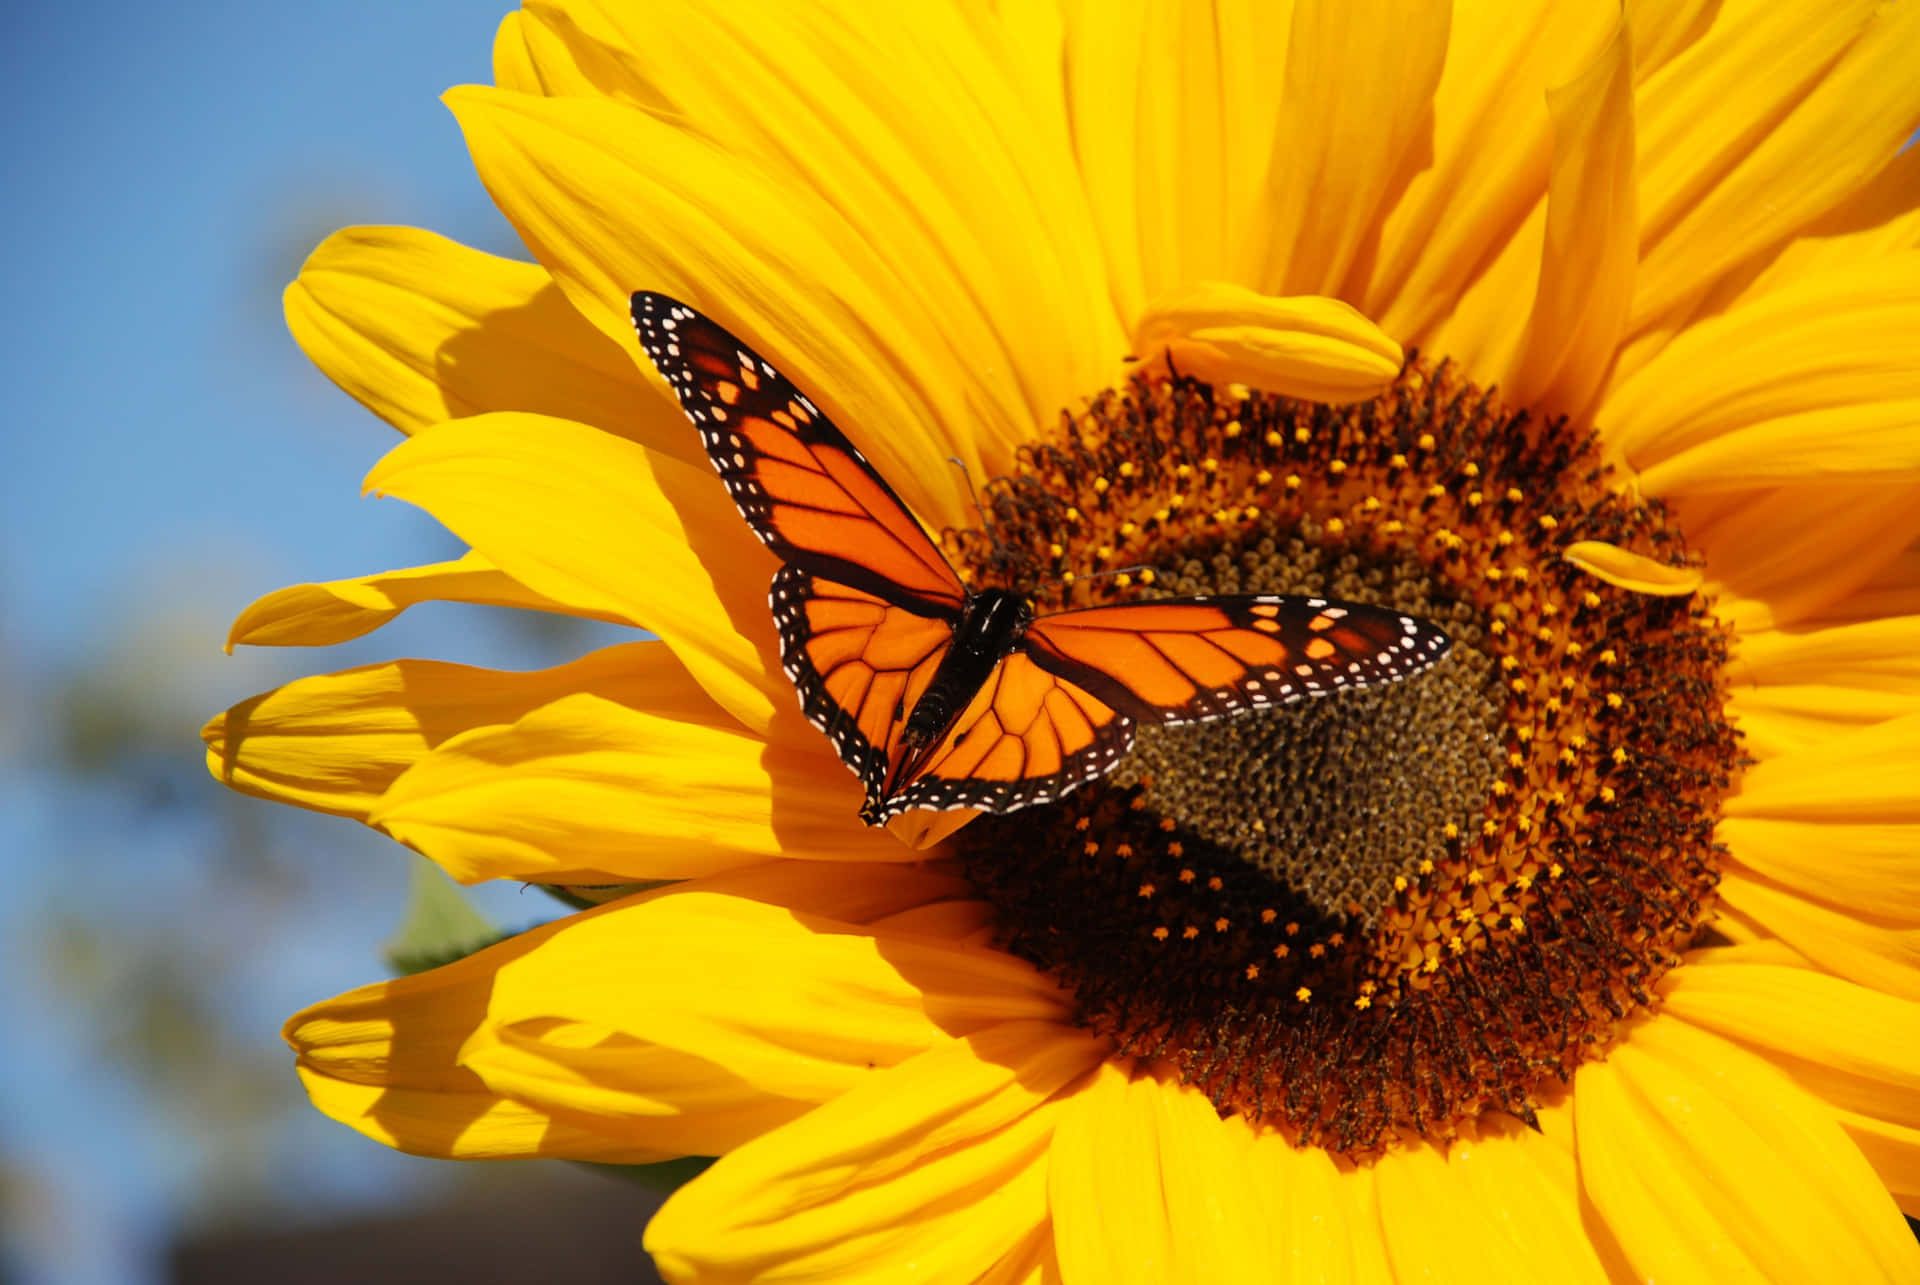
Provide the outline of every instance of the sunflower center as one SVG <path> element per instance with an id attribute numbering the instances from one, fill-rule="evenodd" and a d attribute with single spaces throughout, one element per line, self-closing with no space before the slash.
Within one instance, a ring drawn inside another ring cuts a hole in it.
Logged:
<path id="1" fill-rule="evenodd" d="M 1669 563 L 1688 556 L 1659 511 L 1613 492 L 1590 438 L 1562 422 L 1537 424 L 1448 373 L 1414 363 L 1383 397 L 1344 409 L 1160 378 L 1105 393 L 988 490 L 995 535 L 950 534 L 949 552 L 978 579 L 1033 587 L 1041 609 L 1189 593 L 1308 593 L 1384 605 L 1440 624 L 1457 644 L 1442 664 L 1410 681 L 1186 728 L 1146 728 L 1117 772 L 1053 805 L 975 821 L 954 842 L 972 880 L 997 907 L 1001 943 L 1074 987 L 1083 1024 L 1112 1036 L 1124 1055 L 1165 1060 L 1216 1102 L 1304 1142 L 1359 1157 L 1378 1152 L 1403 1132 L 1450 1138 L 1460 1122 L 1490 1108 L 1530 1118 L 1541 1095 L 1603 1049 L 1696 932 L 1717 880 L 1712 823 L 1741 760 L 1721 702 L 1725 635 L 1697 600 L 1639 596 L 1586 576 L 1558 555 L 1568 542 L 1599 539 Z"/>

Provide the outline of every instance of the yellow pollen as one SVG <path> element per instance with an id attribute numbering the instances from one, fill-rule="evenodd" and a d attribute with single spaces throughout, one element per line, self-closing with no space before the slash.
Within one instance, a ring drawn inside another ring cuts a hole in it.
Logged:
<path id="1" fill-rule="evenodd" d="M 1218 876 L 1213 876 L 1208 881 L 1208 888 L 1213 891 L 1217 892 L 1222 890 L 1223 886 L 1223 880 Z"/>
<path id="2" fill-rule="evenodd" d="M 1156 941 L 1165 941 L 1169 936 L 1169 930 L 1164 926 L 1160 926 L 1153 929 L 1151 934 Z"/>
<path id="3" fill-rule="evenodd" d="M 1259 486 L 1264 487 L 1270 484 L 1273 478 L 1272 474 L 1269 470 L 1261 469 L 1255 475 L 1255 483 Z"/>
<path id="4" fill-rule="evenodd" d="M 1168 854 L 1174 858 L 1178 858 L 1184 855 L 1184 846 L 1180 841 L 1175 841 L 1168 844 Z"/>
<path id="5" fill-rule="evenodd" d="M 1090 826 L 1091 818 L 1083 816 L 1076 821 L 1075 825 L 1075 829 L 1084 833 Z"/>
<path id="6" fill-rule="evenodd" d="M 1327 948 L 1324 944 L 1316 942 L 1309 946 L 1309 953 L 1310 957 L 1317 959 L 1324 957 Z"/>
<path id="7" fill-rule="evenodd" d="M 1277 917 L 1277 912 L 1271 908 L 1265 908 L 1260 913 L 1260 919 L 1263 924 L 1270 924 L 1274 922 Z"/>
<path id="8" fill-rule="evenodd" d="M 1124 461 L 1119 465 L 1118 472 L 1124 478 L 1130 478 L 1134 476 L 1136 472 L 1136 465 L 1131 461 Z"/>
<path id="9" fill-rule="evenodd" d="M 1156 885 L 1150 882 L 1140 884 L 1138 891 L 1138 895 L 1144 899 L 1150 899 L 1156 894 Z"/>
<path id="10" fill-rule="evenodd" d="M 1599 792 L 1599 798 L 1603 803 L 1610 804 L 1614 802 L 1617 796 L 1615 790 L 1610 786 L 1603 786 Z"/>
<path id="11" fill-rule="evenodd" d="M 1605 698 L 1605 702 L 1608 708 L 1615 710 L 1620 709 L 1624 704 L 1624 699 L 1619 693 L 1609 692 Z"/>
<path id="12" fill-rule="evenodd" d="M 1391 519 L 1381 525 L 1382 532 L 1390 536 L 1396 536 L 1404 532 L 1405 528 L 1404 523 L 1397 519 Z"/>
<path id="13" fill-rule="evenodd" d="M 1564 873 L 1564 867 L 1557 861 L 1548 866 L 1548 872 L 1550 877 L 1556 879 L 1560 878 Z"/>
<path id="14" fill-rule="evenodd" d="M 1372 1001 L 1370 997 L 1366 995 L 1358 995 L 1353 1001 L 1355 1009 L 1365 1010 L 1371 1007 Z"/>
<path id="15" fill-rule="evenodd" d="M 1249 964 L 1245 970 L 1245 976 L 1248 981 L 1256 980 L 1260 974 L 1260 967 L 1256 964 Z"/>
<path id="16" fill-rule="evenodd" d="M 1435 445 L 1435 439 L 1431 433 L 1422 433 L 1416 440 L 1415 446 L 1422 452 L 1428 452 L 1433 450 Z"/>
<path id="17" fill-rule="evenodd" d="M 1230 926 L 1229 922 L 1225 917 L 1217 918 L 1214 922 L 1214 928 L 1217 933 L 1223 933 L 1227 931 Z"/>
<path id="18" fill-rule="evenodd" d="M 1618 659 L 1615 649 L 1611 648 L 1607 648 L 1601 652 L 1598 658 L 1599 663 L 1607 666 L 1611 666 L 1617 663 Z"/>
<path id="19" fill-rule="evenodd" d="M 1601 604 L 1602 601 L 1597 593 L 1592 591 L 1587 591 L 1582 598 L 1582 604 L 1586 609 L 1591 610 L 1597 609 Z"/>
<path id="20" fill-rule="evenodd" d="M 1283 444 L 1284 439 L 1281 433 L 1277 430 L 1269 430 L 1265 437 L 1265 443 L 1268 447 L 1277 448 Z"/>
<path id="21" fill-rule="evenodd" d="M 1284 943 L 1276 945 L 1272 952 L 1273 956 L 1277 959 L 1286 959 L 1290 954 L 1290 947 Z"/>
<path id="22" fill-rule="evenodd" d="M 1469 462 L 1462 467 L 1462 475 L 1469 479 L 1477 479 L 1480 475 L 1480 470 L 1476 463 Z"/>
<path id="23" fill-rule="evenodd" d="M 1190 868 L 1182 868 L 1179 873 L 1179 880 L 1183 883 L 1192 883 L 1197 877 L 1196 873 Z"/>
<path id="24" fill-rule="evenodd" d="M 1243 431 L 1243 427 L 1240 421 L 1236 419 L 1229 422 L 1225 427 L 1223 431 L 1226 438 L 1230 439 L 1239 437 Z"/>
<path id="25" fill-rule="evenodd" d="M 1140 573 L 1140 579 L 1143 584 L 1150 584 L 1154 581 L 1156 574 L 1152 568 L 1145 568 Z"/>
<path id="26" fill-rule="evenodd" d="M 1325 525 L 1325 532 L 1332 537 L 1342 534 L 1345 529 L 1345 522 L 1336 516 L 1328 519 Z"/>
<path id="27" fill-rule="evenodd" d="M 1096 841 L 1088 841 L 1084 846 L 1084 855 L 1091 856 L 1097 855 L 1099 851 L 1099 843 Z"/>
<path id="28" fill-rule="evenodd" d="M 1078 577 L 1073 571 L 1069 570 L 1062 573 L 1062 583 L 1069 585 L 1075 583 Z"/>
<path id="29" fill-rule="evenodd" d="M 1524 498 L 1524 494 L 1517 488 L 1510 487 L 1505 494 L 1505 498 L 1508 503 L 1520 503 Z"/>
<path id="30" fill-rule="evenodd" d="M 1295 991 L 1295 997 L 1297 1001 L 1304 1004 L 1310 1001 L 1312 994 L 1310 987 L 1302 986 Z"/>
<path id="31" fill-rule="evenodd" d="M 1295 429 L 1294 438 L 1297 443 L 1301 444 L 1305 444 L 1310 441 L 1311 434 L 1308 428 L 1303 426 Z"/>
<path id="32" fill-rule="evenodd" d="M 1393 881 L 1393 885 L 1396 891 L 1404 893 L 1410 885 L 1408 879 L 1403 875 L 1397 875 Z"/>
<path id="33" fill-rule="evenodd" d="M 1082 519 L 1082 515 L 1076 506 L 1069 506 L 1065 511 L 1065 517 L 1070 522 L 1078 522 Z"/>
<path id="34" fill-rule="evenodd" d="M 1619 765 L 1623 764 L 1629 759 L 1629 752 L 1623 747 L 1616 747 L 1612 752 L 1611 757 L 1614 764 Z"/>
<path id="35" fill-rule="evenodd" d="M 1097 493 L 1103 494 L 1109 489 L 1111 484 L 1108 479 L 1103 476 L 1095 479 L 1093 484 L 1094 488 Z"/>
<path id="36" fill-rule="evenodd" d="M 1544 530 L 1551 531 L 1555 530 L 1559 526 L 1557 519 L 1551 514 L 1541 515 L 1538 521 L 1539 526 Z"/>
<path id="37" fill-rule="evenodd" d="M 1285 925 L 1284 930 L 1288 936 L 1296 936 L 1300 930 L 1300 923 L 1291 921 Z"/>
<path id="38" fill-rule="evenodd" d="M 1509 929 L 1515 933 L 1524 934 L 1525 930 L 1525 922 L 1521 916 L 1516 914 L 1509 917 L 1508 922 Z"/>
<path id="39" fill-rule="evenodd" d="M 1302 480 L 1298 475 L 1290 474 L 1284 479 L 1283 484 L 1287 490 L 1291 491 L 1298 490 L 1302 484 Z"/>
<path id="40" fill-rule="evenodd" d="M 1397 470 L 1404 469 L 1409 465 L 1406 456 L 1400 453 L 1395 453 L 1390 458 L 1389 463 L 1389 467 Z"/>
<path id="41" fill-rule="evenodd" d="M 1116 855 L 1122 859 L 1129 858 L 1133 855 L 1133 847 L 1128 843 L 1123 842 L 1116 846 Z"/>
<path id="42" fill-rule="evenodd" d="M 1050 556 L 1055 559 L 1059 559 L 1063 556 L 1065 551 L 1063 546 L 1057 542 L 1050 544 L 1049 548 Z"/>
<path id="43" fill-rule="evenodd" d="M 1136 525 L 1132 520 L 1122 522 L 1119 528 L 1119 533 L 1124 537 L 1128 537 L 1134 534 L 1138 529 Z"/>
<path id="44" fill-rule="evenodd" d="M 1192 940 L 1198 937 L 1200 932 L 1199 928 L 1193 925 L 1189 925 L 1182 930 L 1182 938 L 1188 940 Z"/>
<path id="45" fill-rule="evenodd" d="M 1344 460 L 1338 459 L 1334 459 L 1328 463 L 1328 471 L 1335 476 L 1343 475 L 1347 469 L 1347 465 Z"/>
<path id="46" fill-rule="evenodd" d="M 1191 464 L 1181 463 L 1175 468 L 1175 477 L 1181 480 L 1186 480 L 1192 476 L 1193 470 Z"/>
<path id="47" fill-rule="evenodd" d="M 1485 882 L 1485 876 L 1480 870 L 1476 869 L 1469 872 L 1466 878 L 1467 884 L 1476 886 Z"/>

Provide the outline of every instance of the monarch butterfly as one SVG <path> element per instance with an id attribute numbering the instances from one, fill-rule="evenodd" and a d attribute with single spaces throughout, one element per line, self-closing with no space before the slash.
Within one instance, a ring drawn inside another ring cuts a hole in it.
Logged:
<path id="1" fill-rule="evenodd" d="M 785 563 L 772 583 L 771 602 L 785 670 L 799 691 L 803 711 L 867 788 L 862 818 L 874 826 L 907 809 L 975 808 L 1000 813 L 1054 800 L 1111 770 L 1131 746 L 1136 723 L 1173 725 L 1214 719 L 1406 677 L 1437 663 L 1451 644 L 1433 625 L 1387 609 L 1317 597 L 1264 595 L 1188 597 L 1038 614 L 1030 598 L 1009 589 L 968 590 L 888 483 L 805 394 L 713 320 L 664 295 L 639 291 L 630 301 L 641 344 L 699 431 L 712 462 L 753 532 Z"/>

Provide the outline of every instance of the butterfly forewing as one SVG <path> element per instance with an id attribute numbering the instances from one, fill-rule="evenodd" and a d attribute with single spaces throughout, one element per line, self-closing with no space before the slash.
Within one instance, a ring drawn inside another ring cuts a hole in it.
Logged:
<path id="1" fill-rule="evenodd" d="M 825 415 L 770 364 L 713 321 L 668 297 L 643 291 L 632 296 L 632 316 L 643 347 L 698 430 L 714 466 L 751 527 L 783 561 L 847 585 L 857 587 L 923 615 L 955 617 L 964 604 L 965 590 L 936 546 L 884 480 Z"/>
<path id="2" fill-rule="evenodd" d="M 1035 662 L 1139 721 L 1168 724 L 1202 721 L 1405 678 L 1438 662 L 1450 645 L 1445 634 L 1427 623 L 1386 608 L 1303 596 L 1251 595 L 1178 599 L 1070 611 L 1040 618 L 1028 630 L 1024 645 Z"/>

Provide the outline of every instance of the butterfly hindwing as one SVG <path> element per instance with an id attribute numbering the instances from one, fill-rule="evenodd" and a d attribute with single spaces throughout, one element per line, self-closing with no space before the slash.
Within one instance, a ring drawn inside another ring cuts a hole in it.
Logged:
<path id="1" fill-rule="evenodd" d="M 743 515 L 758 535 L 783 561 L 926 615 L 955 617 L 965 603 L 965 590 L 939 550 L 891 488 L 819 408 L 767 362 L 709 318 L 665 296 L 643 291 L 632 296 L 632 316 L 643 347 L 700 433 L 709 456 Z"/>
<path id="2" fill-rule="evenodd" d="M 1070 681 L 1044 670 L 1017 649 L 1002 661 L 916 776 L 879 807 L 870 803 L 865 815 L 870 823 L 912 808 L 974 808 L 999 813 L 1053 801 L 1110 771 L 1133 744 L 1133 722 Z"/>
<path id="3" fill-rule="evenodd" d="M 798 690 L 806 717 L 829 737 L 843 762 L 863 781 L 871 800 L 880 790 L 898 746 L 906 712 L 917 701 L 952 643 L 952 628 L 941 621 L 920 616 L 858 588 L 822 579 L 792 565 L 782 568 L 773 581 L 771 600 L 785 671 Z"/>
<path id="4" fill-rule="evenodd" d="M 1070 611 L 1038 618 L 1028 629 L 1023 646 L 1038 666 L 1073 683 L 1141 723 L 1175 724 L 1208 720 L 1402 679 L 1427 668 L 1444 656 L 1450 644 L 1445 634 L 1431 625 L 1391 609 L 1313 597 L 1278 595 L 1242 595 L 1172 599 Z"/>

